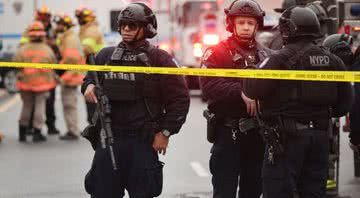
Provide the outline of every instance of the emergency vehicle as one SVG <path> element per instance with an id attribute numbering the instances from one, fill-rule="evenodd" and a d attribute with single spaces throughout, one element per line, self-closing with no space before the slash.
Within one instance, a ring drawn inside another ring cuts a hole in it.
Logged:
<path id="1" fill-rule="evenodd" d="M 360 42 L 360 35 L 359 37 L 360 29 L 360 1 L 358 0 L 341 0 L 337 2 L 338 10 L 338 14 L 339 26 L 343 28 L 343 32 L 352 36 L 354 40 L 354 46 L 359 46 Z"/>

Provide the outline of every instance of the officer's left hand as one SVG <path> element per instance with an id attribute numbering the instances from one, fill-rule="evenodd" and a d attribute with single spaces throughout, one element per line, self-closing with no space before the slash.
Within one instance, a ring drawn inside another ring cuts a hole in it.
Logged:
<path id="1" fill-rule="evenodd" d="M 166 154 L 166 150 L 169 140 L 169 138 L 164 135 L 162 134 L 164 133 L 158 132 L 160 133 L 156 133 L 154 139 L 152 146 L 153 147 L 155 151 L 159 152 L 159 154 L 163 154 L 164 155 Z"/>
<path id="2" fill-rule="evenodd" d="M 251 116 L 255 116 L 256 114 L 256 101 L 248 97 L 243 93 L 241 95 L 244 102 L 245 102 L 247 109 L 247 113 Z"/>

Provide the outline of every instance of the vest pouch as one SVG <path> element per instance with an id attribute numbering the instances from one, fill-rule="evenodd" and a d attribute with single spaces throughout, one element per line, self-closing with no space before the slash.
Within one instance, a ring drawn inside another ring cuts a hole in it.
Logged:
<path id="1" fill-rule="evenodd" d="M 144 77 L 144 95 L 145 97 L 150 99 L 159 100 L 162 98 L 161 95 L 160 83 L 160 79 L 156 78 L 156 76 L 152 76 L 148 75 Z"/>
<path id="2" fill-rule="evenodd" d="M 136 81 L 120 80 L 104 80 L 104 93 L 108 96 L 109 100 L 116 101 L 134 101 L 140 98 L 141 96 L 136 87 Z"/>
<path id="3" fill-rule="evenodd" d="M 303 81 L 301 82 L 300 83 L 300 95 L 299 93 L 300 98 L 299 98 L 301 103 L 308 105 L 321 106 L 332 105 L 336 104 L 337 100 L 338 92 L 337 82 L 323 82 L 307 81 Z"/>

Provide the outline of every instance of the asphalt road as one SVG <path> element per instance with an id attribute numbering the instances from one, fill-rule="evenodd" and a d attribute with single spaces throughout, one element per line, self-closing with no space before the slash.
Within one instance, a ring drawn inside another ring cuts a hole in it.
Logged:
<path id="1" fill-rule="evenodd" d="M 18 136 L 17 125 L 21 106 L 21 102 L 18 95 L 13 96 L 6 96 L 0 99 L 0 130 L 6 137 L 0 145 L 0 198 L 71 198 L 88 197 L 83 187 L 83 179 L 90 165 L 94 153 L 87 141 L 82 139 L 78 141 L 70 142 L 60 141 L 57 136 L 51 136 L 46 143 L 34 144 L 30 141 L 24 144 L 17 141 Z M 208 169 L 209 150 L 211 145 L 206 141 L 205 132 L 205 121 L 202 117 L 202 110 L 207 106 L 197 97 L 192 97 L 191 106 L 187 121 L 179 135 L 172 137 L 167 154 L 160 159 L 166 163 L 164 171 L 164 191 L 160 197 L 167 198 L 205 197 L 209 198 L 211 194 L 211 175 Z M 352 153 L 347 145 L 347 134 L 342 133 L 341 140 L 341 166 L 340 191 L 342 196 L 350 196 L 354 198 L 360 198 L 360 179 L 354 179 Z M 66 131 L 59 97 L 56 102 L 57 125 L 62 132 Z M 79 94 L 79 107 L 80 126 L 84 128 L 86 118 L 84 102 Z"/>

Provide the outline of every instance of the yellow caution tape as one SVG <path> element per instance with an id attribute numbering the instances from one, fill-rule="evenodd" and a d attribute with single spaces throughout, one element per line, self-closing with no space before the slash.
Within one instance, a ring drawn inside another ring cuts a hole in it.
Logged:
<path id="1" fill-rule="evenodd" d="M 260 70 L 238 69 L 211 69 L 189 68 L 158 67 L 130 66 L 112 66 L 86 65 L 64 64 L 55 64 L 33 63 L 2 62 L 1 62 L 0 63 L 0 67 L 29 68 L 40 68 L 64 70 L 94 71 L 113 72 L 141 73 L 154 74 L 181 75 L 203 76 L 210 77 L 223 77 L 246 78 L 271 79 L 290 80 L 322 81 L 351 82 L 360 82 L 360 72 L 346 71 L 311 71 L 289 70 Z"/>

